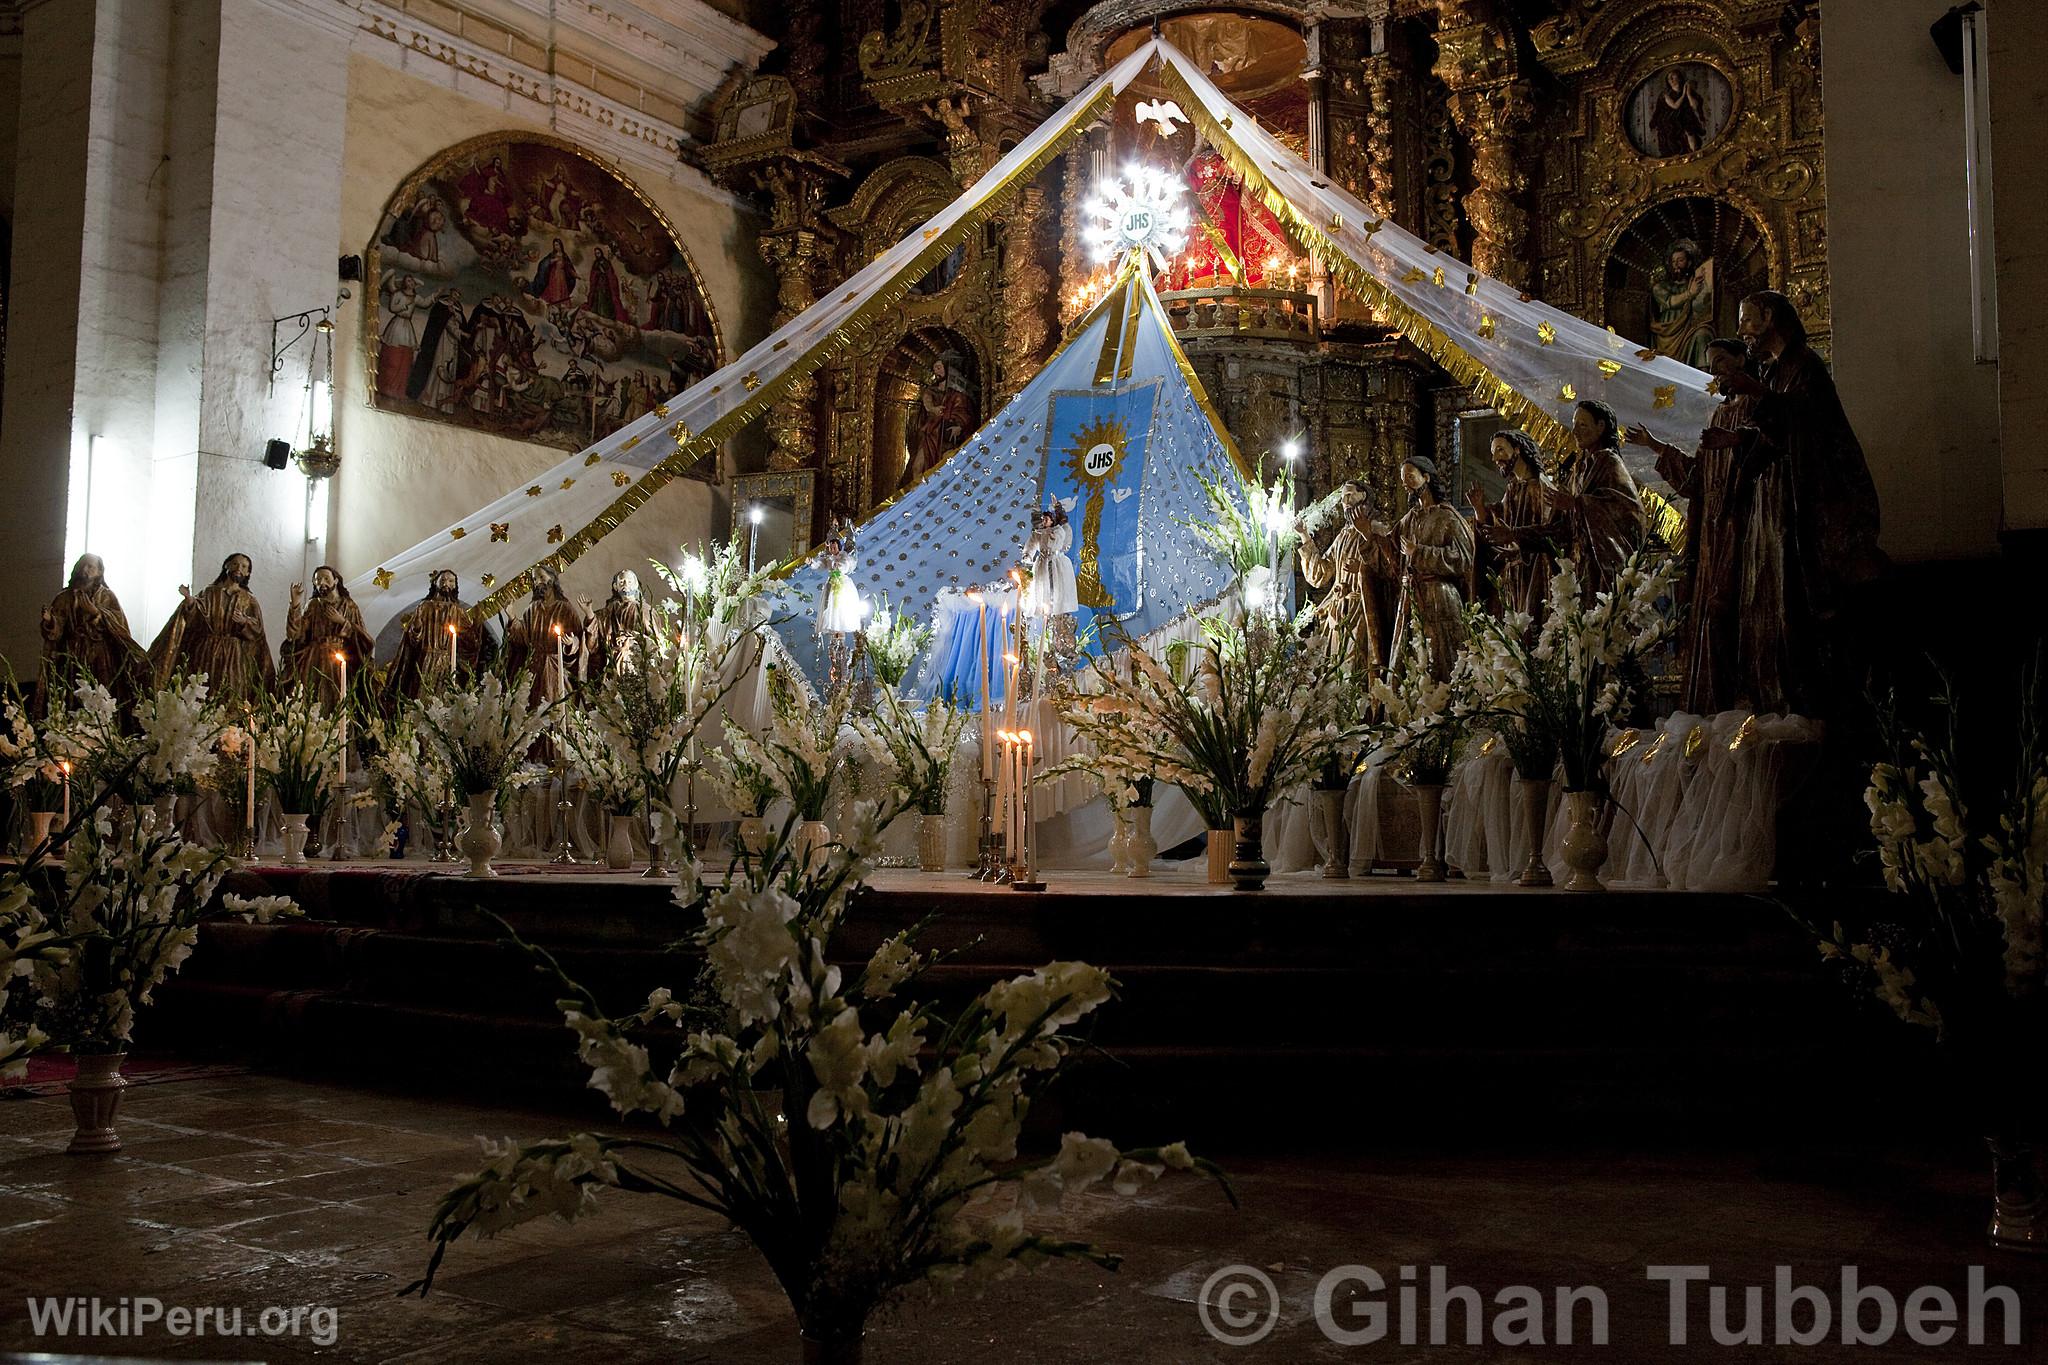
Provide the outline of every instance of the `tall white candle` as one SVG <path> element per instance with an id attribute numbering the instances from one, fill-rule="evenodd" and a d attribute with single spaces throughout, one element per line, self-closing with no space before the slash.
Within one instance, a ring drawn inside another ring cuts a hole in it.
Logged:
<path id="1" fill-rule="evenodd" d="M 67 829 L 70 823 L 71 797 L 71 782 L 72 766 L 69 760 L 59 762 L 63 776 L 61 826 Z"/>
<path id="2" fill-rule="evenodd" d="M 346 654 L 336 650 L 334 657 L 339 669 L 339 718 L 340 748 L 338 757 L 339 785 L 345 789 L 347 782 L 348 715 L 347 670 Z"/>
<path id="3" fill-rule="evenodd" d="M 246 769 L 245 824 L 251 835 L 250 856 L 254 855 L 253 837 L 256 826 L 256 815 L 255 738 L 252 723 L 245 733 Z"/>
<path id="4" fill-rule="evenodd" d="M 449 657 L 450 679 L 451 687 L 454 683 L 457 670 L 457 643 L 458 629 L 455 623 L 451 622 L 447 626 L 447 631 L 449 638 Z"/>
<path id="5" fill-rule="evenodd" d="M 561 626 L 558 621 L 552 628 L 555 642 L 556 672 L 553 687 L 549 689 L 550 700 L 559 700 L 566 691 L 566 676 L 565 645 Z"/>

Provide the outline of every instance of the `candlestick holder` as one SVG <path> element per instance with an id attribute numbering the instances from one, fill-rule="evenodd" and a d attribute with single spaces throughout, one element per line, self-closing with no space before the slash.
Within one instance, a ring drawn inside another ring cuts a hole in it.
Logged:
<path id="1" fill-rule="evenodd" d="M 572 834 L 574 805 L 570 797 L 566 762 L 558 755 L 554 767 L 559 796 L 555 806 L 555 822 L 560 834 L 550 863 L 560 865 L 574 865 L 579 862 L 573 843 Z"/>
<path id="2" fill-rule="evenodd" d="M 994 783 L 985 777 L 981 783 L 983 797 L 977 846 L 977 865 L 965 875 L 971 880 L 990 881 L 994 863 L 992 848 L 994 810 Z"/>

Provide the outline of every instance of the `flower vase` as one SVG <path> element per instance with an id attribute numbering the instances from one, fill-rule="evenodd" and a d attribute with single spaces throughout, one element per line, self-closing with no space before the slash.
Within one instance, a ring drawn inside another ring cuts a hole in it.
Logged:
<path id="1" fill-rule="evenodd" d="M 648 812 L 643 819 L 643 831 L 650 855 L 649 866 L 641 875 L 647 879 L 663 879 L 671 874 L 666 862 L 666 851 L 658 835 L 651 803 Z"/>
<path id="2" fill-rule="evenodd" d="M 123 1092 L 129 1083 L 120 1073 L 126 1053 L 81 1053 L 76 1056 L 76 1074 L 69 1084 L 69 1096 L 77 1128 L 66 1150 L 73 1154 L 111 1153 L 120 1150 L 122 1144 L 114 1126 Z"/>
<path id="3" fill-rule="evenodd" d="M 155 831 L 159 834 L 175 833 L 177 829 L 177 798 L 175 794 L 168 794 L 156 798 L 152 804 Z"/>
<path id="4" fill-rule="evenodd" d="M 767 820 L 761 815 L 746 815 L 738 820 L 734 837 L 734 852 L 759 858 L 764 853 L 768 840 Z"/>
<path id="5" fill-rule="evenodd" d="M 1128 874 L 1131 831 L 1125 812 L 1112 807 L 1113 827 L 1108 844 L 1110 859 L 1110 872 L 1112 876 Z"/>
<path id="6" fill-rule="evenodd" d="M 1528 863 L 1515 879 L 1517 886 L 1551 888 L 1553 880 L 1544 856 L 1547 831 L 1551 780 L 1521 778 L 1520 782 L 1523 808 L 1523 824 L 1528 836 L 1530 850 Z"/>
<path id="7" fill-rule="evenodd" d="M 1228 875 L 1238 891 L 1261 891 L 1271 870 L 1263 855 L 1263 809 L 1233 816 L 1235 840 L 1234 855 L 1227 865 Z"/>
<path id="8" fill-rule="evenodd" d="M 59 813 L 52 811 L 34 811 L 30 813 L 31 827 L 30 850 L 42 847 L 50 839 L 51 831 Z"/>
<path id="9" fill-rule="evenodd" d="M 1207 883 L 1211 885 L 1228 885 L 1231 880 L 1229 868 L 1233 856 L 1234 840 L 1233 832 L 1228 829 L 1209 829 L 1207 833 L 1206 854 Z"/>
<path id="10" fill-rule="evenodd" d="M 1994 1137 L 1988 1140 L 1993 1159 L 1994 1207 L 1987 1234 L 1992 1245 L 2002 1249 L 2048 1255 L 2048 1178 L 2044 1178 L 2043 1150 L 2030 1142 L 2008 1137 Z"/>
<path id="11" fill-rule="evenodd" d="M 605 856 L 606 867 L 615 870 L 625 870 L 630 868 L 634 859 L 631 815 L 608 811 Z"/>
<path id="12" fill-rule="evenodd" d="M 832 833 L 826 822 L 820 819 L 806 819 L 800 824 L 797 833 L 797 851 L 799 866 L 808 869 L 823 863 L 825 847 L 832 842 Z"/>
<path id="13" fill-rule="evenodd" d="M 1349 879 L 1349 842 L 1345 825 L 1344 809 L 1347 790 L 1318 790 L 1312 792 L 1315 809 L 1321 813 L 1320 822 L 1326 842 L 1320 872 L 1324 879 Z"/>
<path id="14" fill-rule="evenodd" d="M 1598 802 L 1595 792 L 1568 790 L 1563 794 L 1570 823 L 1562 847 L 1564 860 L 1571 870 L 1564 888 L 1573 891 L 1606 891 L 1597 874 L 1607 859 L 1608 844 L 1598 825 Z"/>
<path id="15" fill-rule="evenodd" d="M 289 866 L 303 866 L 306 862 L 304 851 L 309 835 L 307 814 L 283 813 L 281 817 L 284 849 L 283 864 Z"/>
<path id="16" fill-rule="evenodd" d="M 1445 865 L 1440 852 L 1440 829 L 1444 786 L 1438 783 L 1410 783 L 1417 799 L 1419 858 L 1415 878 L 1418 883 L 1439 883 L 1445 881 Z"/>
<path id="17" fill-rule="evenodd" d="M 932 872 L 944 871 L 946 863 L 947 829 L 947 818 L 943 812 L 921 814 L 918 845 L 921 870 Z"/>
<path id="18" fill-rule="evenodd" d="M 495 877 L 497 873 L 489 861 L 501 848 L 501 840 L 494 826 L 496 795 L 488 792 L 467 796 L 468 823 L 460 838 L 459 847 L 469 860 L 467 876 L 477 878 Z"/>
<path id="19" fill-rule="evenodd" d="M 1127 875 L 1134 878 L 1149 878 L 1151 863 L 1158 853 L 1158 846 L 1152 832 L 1153 807 L 1143 805 L 1130 808 L 1131 823 L 1126 849 Z"/>

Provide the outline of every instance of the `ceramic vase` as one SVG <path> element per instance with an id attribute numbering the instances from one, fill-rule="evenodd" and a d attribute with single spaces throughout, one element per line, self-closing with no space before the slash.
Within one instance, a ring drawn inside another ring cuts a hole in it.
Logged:
<path id="1" fill-rule="evenodd" d="M 122 1149 L 115 1124 L 122 1094 L 129 1083 L 120 1073 L 126 1053 L 79 1053 L 76 1058 L 77 1071 L 69 1086 L 69 1097 L 77 1128 L 66 1150 L 73 1154 L 109 1153 Z"/>
<path id="2" fill-rule="evenodd" d="M 1325 840 L 1324 854 L 1320 867 L 1321 877 L 1328 879 L 1349 879 L 1349 842 L 1344 813 L 1345 800 L 1348 793 L 1344 790 L 1316 790 L 1311 795 L 1318 813 Z"/>
<path id="3" fill-rule="evenodd" d="M 631 867 L 634 857 L 631 814 L 607 813 L 607 833 L 605 853 L 606 866 L 613 870 L 625 870 Z"/>
<path id="4" fill-rule="evenodd" d="M 1234 835 L 1231 829 L 1209 829 L 1207 833 L 1206 854 L 1207 883 L 1211 885 L 1227 885 L 1231 883 L 1230 866 L 1234 850 Z"/>
<path id="5" fill-rule="evenodd" d="M 460 838 L 460 848 L 470 861 L 467 876 L 479 878 L 494 877 L 498 875 L 489 860 L 501 849 L 501 840 L 494 826 L 495 808 L 495 793 L 472 794 L 467 798 L 468 824 Z"/>
<path id="6" fill-rule="evenodd" d="M 284 850 L 283 863 L 288 866 L 303 866 L 306 862 L 304 851 L 309 833 L 308 826 L 309 818 L 308 814 L 296 814 L 286 813 L 281 815 Z"/>
<path id="7" fill-rule="evenodd" d="M 1131 830 L 1126 811 L 1113 810 L 1113 828 L 1109 839 L 1110 871 L 1112 876 L 1125 875 L 1129 872 L 1129 849 L 1131 837 Z"/>
<path id="8" fill-rule="evenodd" d="M 1564 859 L 1571 871 L 1564 885 L 1566 890 L 1594 892 L 1607 889 L 1597 875 L 1607 858 L 1608 848 L 1606 839 L 1599 829 L 1597 796 L 1594 792 L 1566 790 L 1564 797 L 1569 824 L 1562 848 Z"/>
<path id="9" fill-rule="evenodd" d="M 831 842 L 833 834 L 824 820 L 805 820 L 800 824 L 797 834 L 797 852 L 800 867 L 810 868 L 822 864 L 825 855 L 824 851 Z"/>
<path id="10" fill-rule="evenodd" d="M 1515 879 L 1517 886 L 1551 888 L 1553 880 L 1544 856 L 1547 833 L 1549 800 L 1552 783 L 1547 779 L 1525 779 L 1520 779 L 1523 825 L 1528 837 L 1530 852 L 1527 864 Z"/>
<path id="11" fill-rule="evenodd" d="M 1228 874 L 1237 891 L 1262 891 L 1271 869 L 1263 856 L 1263 810 L 1234 815 L 1234 855 L 1227 866 Z"/>
<path id="12" fill-rule="evenodd" d="M 1134 878 L 1149 878 L 1151 862 L 1157 855 L 1158 847 L 1152 832 L 1153 807 L 1137 805 L 1129 810 L 1131 824 L 1126 846 L 1127 875 Z"/>

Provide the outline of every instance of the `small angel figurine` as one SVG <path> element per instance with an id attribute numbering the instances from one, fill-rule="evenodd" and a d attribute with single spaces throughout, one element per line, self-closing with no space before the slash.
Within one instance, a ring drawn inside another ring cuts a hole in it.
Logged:
<path id="1" fill-rule="evenodd" d="M 1028 616 L 1041 618 L 1054 655 L 1071 657 L 1076 649 L 1074 613 L 1078 610 L 1076 571 L 1067 554 L 1073 539 L 1066 507 L 1056 498 L 1049 507 L 1033 514 L 1033 528 L 1021 558 L 1031 576 L 1022 596 L 1022 607 Z"/>
<path id="2" fill-rule="evenodd" d="M 862 624 L 861 602 L 852 577 L 856 564 L 852 526 L 844 521 L 835 523 L 822 549 L 820 559 L 828 575 L 819 599 L 817 628 L 820 635 L 851 634 L 859 631 Z"/>

